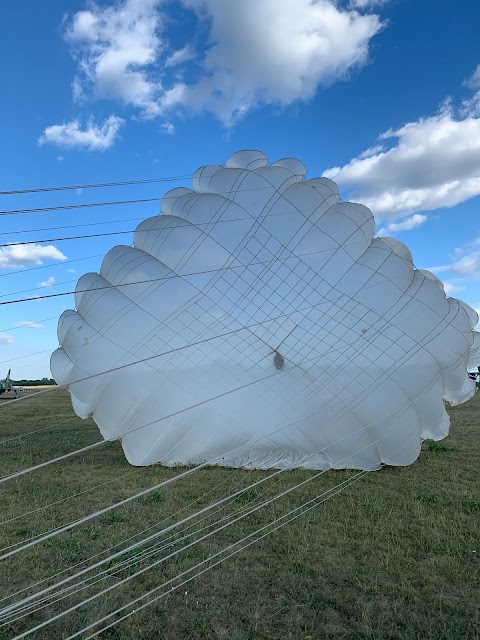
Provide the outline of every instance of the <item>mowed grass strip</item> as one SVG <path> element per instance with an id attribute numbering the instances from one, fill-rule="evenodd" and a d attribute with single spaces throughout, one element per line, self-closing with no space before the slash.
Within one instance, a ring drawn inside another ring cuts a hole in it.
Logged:
<path id="1" fill-rule="evenodd" d="M 479 595 L 480 591 L 480 497 L 478 471 L 480 396 L 449 410 L 452 419 L 451 436 L 440 442 L 425 442 L 418 462 L 407 468 L 387 468 L 367 475 L 313 510 L 109 630 L 97 636 L 110 639 L 203 638 L 236 640 L 319 639 L 480 639 Z M 136 563 L 123 567 L 112 561 L 105 566 L 111 573 L 99 583 L 1 629 L 0 638 L 9 639 L 173 552 L 223 523 L 302 481 L 313 477 L 315 472 L 293 471 L 270 477 L 273 472 L 207 468 L 5 560 L 1 574 L 1 598 L 65 569 L 100 553 L 130 537 L 133 548 L 126 557 Z M 0 485 L 1 512 L 0 545 L 3 549 L 103 508 L 182 472 L 157 465 L 138 469 L 128 465 L 118 442 L 108 444 Z M 65 637 L 200 562 L 316 496 L 355 476 L 355 471 L 330 471 L 177 555 L 31 636 L 36 639 Z M 23 435 L 0 445 L 2 476 L 91 444 L 102 438 L 93 422 L 74 417 L 67 392 L 59 390 L 0 408 L 0 441 Z M 144 546 L 135 546 L 142 538 L 242 488 L 247 490 L 209 515 L 203 516 L 161 538 L 169 547 L 144 558 Z M 203 527 L 202 531 L 182 541 L 181 537 Z M 265 482 L 249 490 L 249 484 L 265 478 Z"/>

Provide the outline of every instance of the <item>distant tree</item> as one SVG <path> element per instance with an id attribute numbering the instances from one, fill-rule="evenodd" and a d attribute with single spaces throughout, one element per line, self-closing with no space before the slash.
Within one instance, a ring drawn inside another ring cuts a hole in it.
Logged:
<path id="1" fill-rule="evenodd" d="M 33 380 L 29 379 L 22 379 L 14 381 L 12 379 L 12 384 L 20 386 L 30 386 L 51 385 L 55 385 L 57 384 L 53 378 L 49 378 L 43 377 L 45 378 Z"/>

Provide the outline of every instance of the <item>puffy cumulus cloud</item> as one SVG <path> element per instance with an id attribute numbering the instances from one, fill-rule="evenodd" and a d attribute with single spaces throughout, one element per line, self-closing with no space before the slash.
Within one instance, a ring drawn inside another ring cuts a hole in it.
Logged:
<path id="1" fill-rule="evenodd" d="M 20 321 L 16 322 L 15 326 L 19 328 L 38 329 L 43 329 L 44 325 L 35 321 Z"/>
<path id="2" fill-rule="evenodd" d="M 378 15 L 361 15 L 354 11 L 341 10 L 332 0 L 248 0 L 242 2 L 226 2 L 222 0 L 184 0 L 184 4 L 195 10 L 201 19 L 209 21 L 211 28 L 209 37 L 211 45 L 202 63 L 204 76 L 195 84 L 178 83 L 168 91 L 162 99 L 163 108 L 182 106 L 190 110 L 208 110 L 228 124 L 260 103 L 276 103 L 287 105 L 298 100 L 307 100 L 313 97 L 320 84 L 327 84 L 344 77 L 354 68 L 362 65 L 367 61 L 369 40 L 383 27 Z"/>
<path id="3" fill-rule="evenodd" d="M 156 61 L 160 46 L 158 31 L 160 25 L 159 0 L 126 0 L 109 6 L 101 6 L 92 1 L 89 10 L 77 12 L 67 23 L 65 37 L 72 47 L 72 51 L 79 64 L 79 71 L 74 81 L 73 87 L 74 95 L 77 99 L 83 97 L 90 89 L 97 98 L 121 99 L 124 103 L 138 106 L 147 113 L 156 112 L 156 98 L 161 85 L 147 77 L 147 68 Z"/>
<path id="4" fill-rule="evenodd" d="M 376 146 L 354 158 L 344 166 L 331 168 L 324 172 L 325 176 L 335 180 L 349 192 L 349 197 L 365 204 L 373 211 L 377 221 L 393 222 L 417 211 L 428 211 L 443 207 L 451 207 L 480 194 L 480 118 L 470 115 L 456 116 L 450 103 L 446 101 L 437 114 L 408 123 L 400 128 L 387 131 L 380 136 L 383 147 Z"/>
<path id="5" fill-rule="evenodd" d="M 15 341 L 14 337 L 8 334 L 1 332 L 0 333 L 0 344 L 13 344 Z"/>
<path id="6" fill-rule="evenodd" d="M 378 237 L 383 237 L 395 233 L 412 230 L 422 225 L 427 221 L 428 217 L 422 214 L 415 214 L 399 222 L 390 224 L 383 228 L 379 229 L 377 233 Z"/>
<path id="7" fill-rule="evenodd" d="M 76 119 L 64 124 L 48 126 L 40 137 L 38 141 L 40 145 L 47 144 L 52 144 L 61 147 L 104 151 L 110 148 L 117 138 L 121 127 L 124 123 L 124 120 L 114 115 L 110 115 L 102 125 L 96 125 L 93 120 L 89 120 L 85 128 L 82 128 L 81 123 Z"/>
<path id="8" fill-rule="evenodd" d="M 36 265 L 42 265 L 44 260 L 57 260 L 62 261 L 68 259 L 55 245 L 42 245 L 33 243 L 24 245 L 13 245 L 0 248 L 0 269 L 5 269 Z"/>
<path id="9" fill-rule="evenodd" d="M 91 95 L 97 98 L 111 98 L 140 109 L 143 117 L 155 117 L 181 108 L 187 112 L 210 111 L 228 125 L 260 103 L 290 104 L 295 101 L 311 99 L 320 84 L 332 83 L 367 62 L 369 41 L 383 27 L 379 16 L 340 8 L 334 0 L 183 0 L 183 6 L 197 16 L 199 33 L 208 33 L 204 54 L 197 52 L 191 42 L 173 51 L 168 45 L 163 27 L 168 20 L 167 6 L 156 0 L 124 0 L 111 6 L 91 5 L 89 10 L 77 12 L 66 23 L 65 35 L 78 62 L 78 73 L 73 84 L 74 97 L 81 98 Z M 183 79 L 186 75 L 199 79 L 189 83 Z M 185 74 L 185 70 L 193 66 L 195 74 Z"/>
<path id="10" fill-rule="evenodd" d="M 177 187 L 163 197 L 159 214 L 138 224 L 132 246 L 116 246 L 107 253 L 99 273 L 87 273 L 78 280 L 74 310 L 66 310 L 59 319 L 58 336 L 61 347 L 52 354 L 51 369 L 56 382 L 68 385 L 76 413 L 84 418 L 92 414 L 105 439 L 120 439 L 128 460 L 137 466 L 159 462 L 170 465 L 206 463 L 253 468 L 379 468 L 383 464 L 409 465 L 419 456 L 422 438 L 442 439 L 447 434 L 449 422 L 444 400 L 457 405 L 475 394 L 475 384 L 467 378 L 466 367 L 480 364 L 480 336 L 471 330 L 478 317 L 464 302 L 446 296 L 441 281 L 433 274 L 415 268 L 408 248 L 395 238 L 374 238 L 375 224 L 371 212 L 363 205 L 340 201 L 338 185 L 325 178 L 306 179 L 306 167 L 292 157 L 271 163 L 260 151 L 240 151 L 229 158 L 224 166 L 203 166 L 193 174 L 192 189 Z M 156 279 L 157 286 L 144 288 L 143 280 Z"/>

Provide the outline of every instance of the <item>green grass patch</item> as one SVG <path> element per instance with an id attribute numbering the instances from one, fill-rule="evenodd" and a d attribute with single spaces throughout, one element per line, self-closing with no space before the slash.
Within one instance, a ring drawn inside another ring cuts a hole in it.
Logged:
<path id="1" fill-rule="evenodd" d="M 452 450 L 452 447 L 446 445 L 441 442 L 437 441 L 433 441 L 431 440 L 426 442 L 426 444 L 428 451 L 436 453 L 439 452 L 447 452 Z"/>
<path id="2" fill-rule="evenodd" d="M 480 395 L 466 404 L 449 409 L 452 433 L 442 442 L 425 441 L 419 461 L 407 468 L 385 468 L 360 479 L 329 500 L 174 591 L 181 579 L 168 584 L 160 600 L 96 637 L 100 640 L 200 639 L 225 640 L 470 640 L 479 639 L 480 492 L 478 479 Z M 0 630 L 0 640 L 7 640 L 163 558 L 163 562 L 31 636 L 35 640 L 65 637 L 203 561 L 298 506 L 356 475 L 351 470 L 327 472 L 257 512 L 246 515 L 256 505 L 315 475 L 310 471 L 291 471 L 270 478 L 272 471 L 250 471 L 208 467 L 85 523 L 3 562 L 0 578 L 1 598 L 42 580 L 75 565 L 60 578 L 82 567 L 90 556 L 96 561 L 127 546 L 133 547 L 119 558 L 109 561 L 99 582 Z M 133 468 L 126 462 L 119 442 L 97 448 L 0 485 L 0 546 L 4 548 L 52 530 L 170 478 L 185 470 L 161 467 Z M 92 420 L 82 421 L 73 414 L 67 392 L 59 390 L 0 408 L 1 476 L 96 442 L 102 438 Z M 140 540 L 193 515 L 201 508 L 245 488 L 238 496 L 164 534 L 159 549 Z M 176 555 L 175 551 L 241 516 L 245 517 Z M 265 482 L 251 489 L 248 485 L 263 478 Z"/>

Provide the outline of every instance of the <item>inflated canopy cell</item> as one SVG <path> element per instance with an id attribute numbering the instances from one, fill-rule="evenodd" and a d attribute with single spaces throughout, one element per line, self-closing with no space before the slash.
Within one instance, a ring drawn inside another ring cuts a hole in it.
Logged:
<path id="1" fill-rule="evenodd" d="M 448 435 L 449 421 L 444 402 L 459 404 L 472 396 L 476 386 L 468 377 L 466 368 L 480 364 L 477 314 L 463 302 L 446 296 L 441 281 L 429 272 L 415 269 L 408 247 L 393 238 L 374 238 L 375 225 L 371 210 L 360 204 L 341 202 L 337 185 L 326 177 L 307 180 L 305 166 L 295 158 L 270 163 L 259 151 L 240 151 L 229 158 L 224 166 L 204 166 L 193 175 L 193 189 L 177 188 L 164 195 L 160 213 L 142 222 L 135 231 L 134 246 L 117 246 L 107 253 L 99 273 L 88 273 L 79 279 L 75 299 L 76 309 L 63 312 L 58 327 L 60 347 L 51 357 L 52 374 L 58 383 L 69 385 L 75 412 L 83 418 L 92 415 L 105 439 L 121 439 L 127 459 L 134 465 L 203 463 L 260 468 L 378 468 L 383 464 L 408 465 L 418 457 L 422 439 L 440 439 Z"/>

